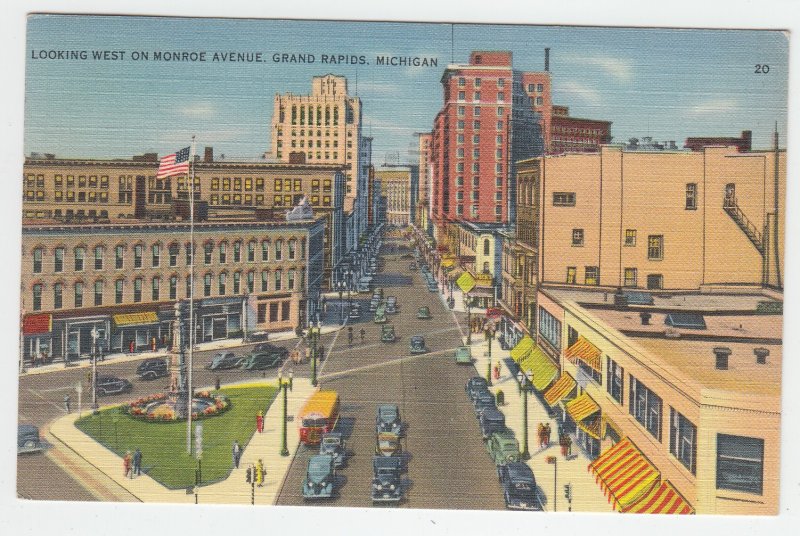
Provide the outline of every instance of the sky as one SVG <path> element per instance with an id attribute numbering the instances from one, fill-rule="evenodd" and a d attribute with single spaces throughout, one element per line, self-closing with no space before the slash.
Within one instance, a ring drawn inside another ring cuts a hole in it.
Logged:
<path id="1" fill-rule="evenodd" d="M 363 104 L 363 133 L 373 137 L 373 162 L 380 164 L 388 153 L 399 152 L 403 161 L 415 142 L 414 132 L 429 131 L 443 100 L 440 78 L 448 62 L 467 63 L 471 50 L 511 50 L 515 70 L 543 71 L 544 48 L 549 46 L 554 104 L 568 105 L 573 116 L 612 121 L 613 142 L 624 142 L 633 136 L 677 141 L 680 146 L 688 136 L 738 136 L 742 130 L 753 130 L 753 148 L 770 148 L 776 121 L 782 141 L 786 134 L 788 75 L 788 39 L 782 32 L 746 30 L 703 30 L 355 22 L 32 15 L 28 19 L 26 63 L 25 152 L 49 152 L 61 157 L 108 158 L 151 152 L 167 154 L 187 145 L 196 134 L 198 147 L 213 146 L 215 155 L 225 154 L 227 158 L 256 158 L 269 149 L 273 100 L 276 93 L 310 94 L 311 76 L 333 73 L 347 76 L 350 93 L 357 93 Z M 205 51 L 209 59 L 214 51 L 262 52 L 265 63 L 152 61 L 154 51 Z M 68 50 L 96 50 L 125 51 L 123 60 L 33 59 L 31 55 Z M 438 67 L 395 67 L 375 65 L 377 55 L 437 57 Z M 322 65 L 321 55 L 364 55 L 368 65 Z M 314 54 L 314 64 L 274 63 L 273 53 Z M 149 61 L 130 59 L 137 50 L 150 53 Z M 768 65 L 769 73 L 756 73 L 756 65 Z"/>

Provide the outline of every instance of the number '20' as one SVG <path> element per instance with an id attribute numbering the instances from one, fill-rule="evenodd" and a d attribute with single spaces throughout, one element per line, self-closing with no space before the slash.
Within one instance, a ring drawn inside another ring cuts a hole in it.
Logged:
<path id="1" fill-rule="evenodd" d="M 769 73 L 770 69 L 769 65 L 765 64 L 756 64 L 755 67 L 755 74 L 765 74 Z"/>

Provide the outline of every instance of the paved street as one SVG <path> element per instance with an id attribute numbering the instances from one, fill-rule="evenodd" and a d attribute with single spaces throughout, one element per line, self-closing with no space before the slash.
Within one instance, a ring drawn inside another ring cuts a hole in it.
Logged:
<path id="1" fill-rule="evenodd" d="M 371 506 L 372 455 L 375 447 L 375 408 L 382 403 L 398 403 L 405 426 L 403 446 L 408 463 L 405 506 L 424 508 L 465 508 L 502 509 L 504 505 L 494 466 L 485 452 L 473 411 L 464 391 L 464 383 L 474 372 L 473 367 L 458 367 L 451 357 L 454 348 L 460 344 L 460 331 L 454 315 L 441 304 L 438 294 L 428 292 L 419 273 L 407 271 L 410 260 L 394 255 L 386 258 L 385 266 L 375 279 L 375 286 L 384 288 L 385 296 L 397 295 L 400 313 L 388 316 L 400 340 L 393 343 L 382 343 L 378 340 L 379 326 L 374 324 L 365 304 L 362 320 L 354 325 L 355 343 L 348 347 L 345 331 L 341 332 L 322 371 L 321 387 L 338 391 L 342 401 L 339 429 L 346 435 L 349 454 L 348 463 L 338 474 L 338 494 L 334 499 L 317 504 L 355 506 Z M 301 448 L 293 462 L 276 504 L 303 504 L 301 488 L 304 481 L 307 462 L 316 449 Z M 411 357 L 408 350 L 409 337 L 422 334 L 431 353 Z M 417 307 L 429 306 L 434 317 L 429 320 L 416 320 Z M 368 331 L 365 343 L 361 344 L 357 335 L 362 326 Z"/>

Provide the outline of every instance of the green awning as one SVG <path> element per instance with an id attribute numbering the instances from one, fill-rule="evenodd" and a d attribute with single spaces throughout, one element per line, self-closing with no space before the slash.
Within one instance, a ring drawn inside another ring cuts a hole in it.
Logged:
<path id="1" fill-rule="evenodd" d="M 518 362 L 526 357 L 534 346 L 534 342 L 532 338 L 526 335 L 517 343 L 510 353 L 511 358 Z"/>
<path id="2" fill-rule="evenodd" d="M 529 353 L 527 357 L 522 360 L 521 366 L 530 377 L 532 374 L 532 382 L 537 391 L 544 391 L 553 381 L 559 374 L 559 368 L 538 346 L 534 346 Z"/>

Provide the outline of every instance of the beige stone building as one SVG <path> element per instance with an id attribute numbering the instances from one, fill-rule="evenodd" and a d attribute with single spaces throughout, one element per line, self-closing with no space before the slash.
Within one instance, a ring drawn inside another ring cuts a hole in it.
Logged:
<path id="1" fill-rule="evenodd" d="M 380 194 L 386 197 L 386 223 L 402 227 L 409 225 L 413 221 L 412 212 L 416 170 L 416 166 L 383 166 L 375 169 L 375 179 L 380 182 Z"/>
<path id="2" fill-rule="evenodd" d="M 21 284 L 25 360 L 37 355 L 50 359 L 86 357 L 94 350 L 106 353 L 170 345 L 176 304 L 194 295 L 197 341 L 242 337 L 257 331 L 283 331 L 301 325 L 316 313 L 323 271 L 325 218 L 313 220 L 275 221 L 200 222 L 194 225 L 194 260 L 192 254 L 189 223 L 183 222 L 135 222 L 100 224 L 25 224 L 22 231 L 22 273 Z M 96 349 L 91 333 L 94 328 L 98 336 Z M 194 265 L 193 288 L 190 279 L 192 261 Z"/>

